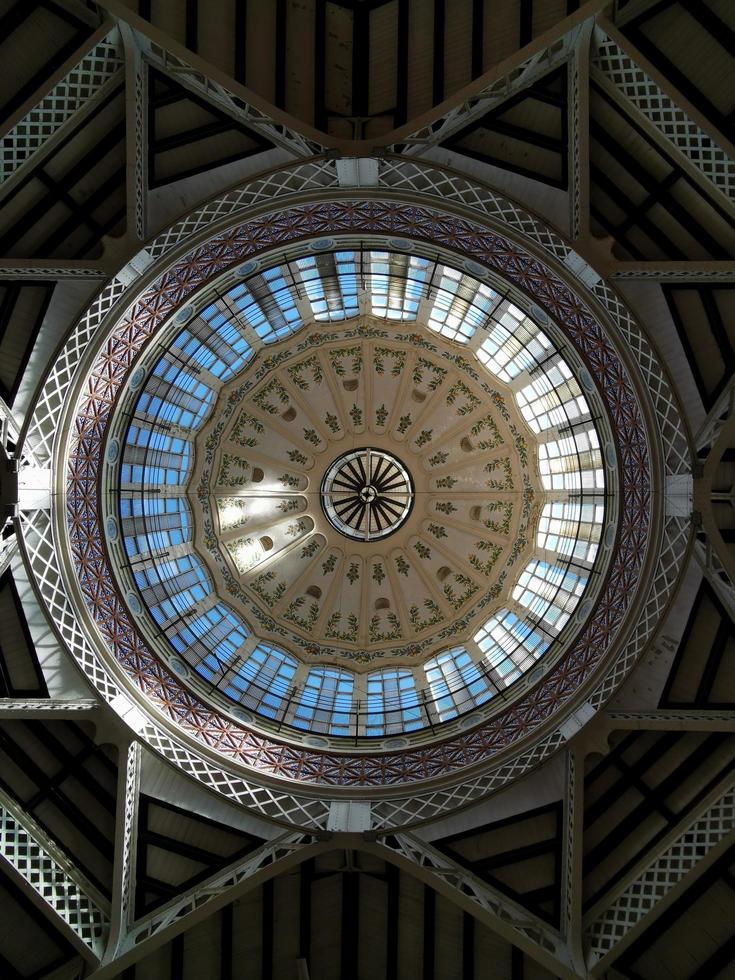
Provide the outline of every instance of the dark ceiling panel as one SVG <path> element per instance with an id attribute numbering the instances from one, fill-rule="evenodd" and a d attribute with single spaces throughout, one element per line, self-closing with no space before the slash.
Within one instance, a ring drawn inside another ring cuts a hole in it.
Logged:
<path id="1" fill-rule="evenodd" d="M 173 79 L 158 70 L 149 68 L 149 97 L 148 115 L 149 123 L 149 183 L 152 188 L 270 149 L 274 145 L 263 138 L 255 131 L 241 125 L 214 105 L 190 92 Z"/>

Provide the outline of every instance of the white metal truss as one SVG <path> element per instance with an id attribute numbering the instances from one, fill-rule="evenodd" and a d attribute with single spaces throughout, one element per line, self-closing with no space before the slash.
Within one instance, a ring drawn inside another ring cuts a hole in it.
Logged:
<path id="1" fill-rule="evenodd" d="M 19 427 L 9 407 L 0 398 L 0 445 L 2 449 L 0 453 L 0 459 L 4 460 L 6 465 L 10 467 L 16 466 L 16 455 L 18 447 Z M 8 569 L 17 551 L 18 543 L 17 531 L 11 513 L 4 516 L 0 515 L 0 577 Z M 3 480 L 15 479 L 8 473 L 3 476 Z"/>
<path id="2" fill-rule="evenodd" d="M 126 24 L 121 22 L 119 26 L 124 49 L 125 63 L 126 185 L 127 218 L 126 225 L 129 236 L 132 232 L 139 243 L 146 239 L 147 146 L 147 74 L 137 39 L 138 35 Z"/>
<path id="3" fill-rule="evenodd" d="M 124 970 L 187 929 L 263 883 L 291 869 L 309 858 L 333 849 L 335 845 L 329 839 L 319 840 L 300 832 L 288 832 L 268 842 L 249 855 L 187 891 L 151 914 L 140 919 L 126 929 L 120 930 L 114 949 L 97 970 L 90 974 L 89 980 L 107 980 L 118 975 Z"/>
<path id="4" fill-rule="evenodd" d="M 472 95 L 440 117 L 405 136 L 400 136 L 389 149 L 394 152 L 400 151 L 404 156 L 417 156 L 428 149 L 439 145 L 519 92 L 533 85 L 536 81 L 567 62 L 579 39 L 582 27 L 576 26 L 553 42 L 537 51 L 499 77 L 494 79 L 477 93 Z M 597 7 L 604 6 L 600 2 Z"/>
<path id="5" fill-rule="evenodd" d="M 130 8 L 115 0 L 107 0 L 102 6 L 120 22 L 128 24 L 130 32 L 135 34 L 135 43 L 145 61 L 172 77 L 185 88 L 216 105 L 238 122 L 249 127 L 266 139 L 288 151 L 291 156 L 305 158 L 324 151 L 327 147 L 314 138 L 308 138 L 274 114 L 270 114 L 247 99 L 247 90 L 238 91 L 213 77 L 215 73 L 212 67 L 133 14 Z"/>
<path id="6" fill-rule="evenodd" d="M 725 711 L 689 709 L 645 711 L 628 711 L 615 709 L 606 713 L 605 717 L 611 731 L 616 730 L 673 731 L 713 731 L 735 732 L 735 712 Z"/>
<path id="7" fill-rule="evenodd" d="M 600 976 L 611 959 L 622 951 L 634 937 L 634 931 L 651 912 L 661 908 L 661 904 L 680 883 L 695 870 L 702 871 L 716 854 L 732 841 L 735 830 L 735 784 L 731 783 L 723 790 L 721 786 L 710 795 L 705 809 L 682 830 L 674 831 L 675 835 L 653 861 L 649 861 L 635 873 L 635 877 L 622 885 L 617 891 L 616 897 L 598 914 L 593 913 L 586 929 L 588 948 L 588 966 L 593 976 Z"/>
<path id="8" fill-rule="evenodd" d="M 103 962 L 114 959 L 129 930 L 133 917 L 135 894 L 135 878 L 140 779 L 142 758 L 142 747 L 136 739 L 128 745 L 118 770 L 117 807 L 116 814 L 111 919 L 108 941 L 103 958 Z"/>
<path id="9" fill-rule="evenodd" d="M 685 283 L 694 282 L 702 284 L 726 283 L 735 281 L 735 262 L 730 260 L 682 261 L 616 261 L 609 266 L 608 275 L 611 280 L 647 280 L 659 283 Z"/>
<path id="10" fill-rule="evenodd" d="M 584 755 L 573 746 L 566 753 L 566 781 L 564 797 L 561 910 L 562 932 L 565 938 L 571 959 L 577 971 L 584 975 L 584 961 L 582 918 L 583 894 L 583 828 L 584 806 Z"/>
<path id="11" fill-rule="evenodd" d="M 34 280 L 46 281 L 50 279 L 59 280 L 73 280 L 78 279 L 105 280 L 109 278 L 110 270 L 104 262 L 93 260 L 55 260 L 34 259 L 32 266 L 27 259 L 19 260 L 0 258 L 0 280 L 26 280 L 30 282 Z"/>
<path id="12" fill-rule="evenodd" d="M 117 81 L 123 70 L 123 61 L 118 29 L 108 22 L 93 35 L 90 47 L 73 67 L 28 112 L 0 137 L 0 182 L 3 194 L 9 188 L 11 179 L 26 163 L 43 149 L 50 149 L 53 141 L 72 118 L 78 121 L 82 112 L 90 110 Z"/>
<path id="13" fill-rule="evenodd" d="M 82 950 L 88 959 L 98 960 L 102 953 L 109 925 L 108 908 L 104 899 L 29 815 L 25 813 L 12 798 L 0 789 L 0 855 L 24 882 L 36 897 L 42 901 L 77 947 Z"/>
<path id="14" fill-rule="evenodd" d="M 48 720 L 77 719 L 94 714 L 101 704 L 93 698 L 68 700 L 55 698 L 0 698 L 0 719 L 44 719 Z"/>
<path id="15" fill-rule="evenodd" d="M 363 844 L 361 848 L 403 868 L 470 913 L 498 934 L 525 952 L 548 969 L 556 976 L 567 979 L 581 976 L 574 967 L 563 937 L 552 927 L 432 846 L 411 834 L 399 833 L 382 839 L 371 848 Z"/>
<path id="16" fill-rule="evenodd" d="M 589 169 L 589 67 L 590 41 L 594 23 L 591 18 L 580 26 L 568 60 L 567 99 L 568 125 L 568 169 L 570 237 L 575 240 L 589 235 L 589 200 L 590 192 Z"/>
<path id="17" fill-rule="evenodd" d="M 625 50 L 626 42 L 611 24 L 603 22 L 605 26 L 597 26 L 595 33 L 597 50 L 592 59 L 592 67 L 597 77 L 613 86 L 637 112 L 690 166 L 686 168 L 698 179 L 702 176 L 719 192 L 732 209 L 735 198 L 735 163 L 721 147 L 647 74 Z"/>
<path id="18" fill-rule="evenodd" d="M 732 582 L 710 541 L 703 542 L 697 539 L 694 548 L 694 558 L 701 567 L 705 577 L 729 614 L 731 618 L 735 623 L 735 586 Z"/>

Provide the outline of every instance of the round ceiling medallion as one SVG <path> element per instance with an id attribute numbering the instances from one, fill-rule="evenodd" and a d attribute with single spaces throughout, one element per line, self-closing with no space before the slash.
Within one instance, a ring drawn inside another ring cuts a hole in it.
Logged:
<path id="1" fill-rule="evenodd" d="M 386 538 L 400 528 L 409 517 L 413 504 L 414 495 L 413 482 L 407 469 L 397 457 L 389 453 L 369 446 L 344 453 L 333 462 L 323 477 L 320 494 L 322 509 L 333 527 L 347 538 L 367 542 Z"/>

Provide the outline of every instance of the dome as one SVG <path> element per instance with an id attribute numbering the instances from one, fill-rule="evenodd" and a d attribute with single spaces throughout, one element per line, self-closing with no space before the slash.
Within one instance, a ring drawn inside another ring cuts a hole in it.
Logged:
<path id="1" fill-rule="evenodd" d="M 598 420 L 604 416 L 588 372 L 574 356 L 561 354 L 562 334 L 539 308 L 546 330 L 514 302 L 509 283 L 487 272 L 482 276 L 419 254 L 310 245 L 301 257 L 277 264 L 264 260 L 246 279 L 227 275 L 191 297 L 148 348 L 110 423 L 119 467 L 107 477 L 106 518 L 120 591 L 132 599 L 140 627 L 171 669 L 225 711 L 231 703 L 278 728 L 352 738 L 403 735 L 436 727 L 496 698 L 505 703 L 514 684 L 538 665 L 556 659 L 580 617 L 574 615 L 584 598 L 588 610 L 610 550 L 600 549 L 606 511 L 614 513 L 615 474 L 606 479 Z"/>
<path id="2" fill-rule="evenodd" d="M 66 470 L 70 589 L 82 591 L 96 660 L 122 677 L 135 702 L 172 736 L 262 775 L 337 786 L 447 779 L 540 737 L 553 750 L 553 726 L 590 697 L 605 699 L 609 674 L 625 676 L 615 652 L 644 586 L 648 539 L 657 516 L 650 493 L 651 464 L 635 364 L 618 350 L 595 297 L 595 314 L 557 258 L 538 256 L 491 221 L 454 212 L 429 192 L 421 207 L 405 202 L 385 168 L 386 202 L 336 191 L 330 203 L 298 203 L 298 170 L 288 174 L 290 200 L 244 224 L 236 211 L 224 227 L 185 240 L 187 252 L 148 264 L 87 349 L 67 444 L 57 450 Z M 374 451 L 387 453 L 404 495 L 391 535 L 364 541 L 337 513 L 334 479 Z M 617 322 L 643 344 L 622 307 L 611 305 Z M 261 244 L 277 228 L 278 247 Z"/>
<path id="3" fill-rule="evenodd" d="M 465 0 L 302 0 L 224 4 L 56 1 L 6 5 L 2 158 L 3 263 L 0 269 L 0 866 L 3 976 L 64 980 L 358 977 L 625 977 L 686 980 L 727 975 L 733 953 L 735 551 L 733 377 L 734 120 L 729 92 L 735 14 L 724 0 L 617 0 L 616 4 Z"/>

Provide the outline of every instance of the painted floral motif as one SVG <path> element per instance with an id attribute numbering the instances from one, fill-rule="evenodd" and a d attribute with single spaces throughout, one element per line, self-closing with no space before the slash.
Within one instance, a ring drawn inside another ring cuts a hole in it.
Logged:
<path id="1" fill-rule="evenodd" d="M 307 463 L 308 457 L 303 453 L 296 449 L 288 451 L 287 455 L 290 461 L 297 464 L 303 465 Z"/>
<path id="2" fill-rule="evenodd" d="M 239 445 L 251 448 L 259 444 L 259 440 L 252 435 L 245 435 L 245 430 L 250 429 L 259 434 L 264 433 L 264 426 L 259 420 L 245 411 L 242 411 L 238 417 L 232 429 L 230 436 L 231 441 Z"/>
<path id="3" fill-rule="evenodd" d="M 327 558 L 321 565 L 323 575 L 327 575 L 333 572 L 338 560 L 338 556 L 332 553 Z"/>
<path id="4" fill-rule="evenodd" d="M 363 413 L 361 408 L 359 408 L 354 402 L 349 412 L 350 417 L 354 426 L 357 428 L 362 426 Z"/>
<path id="5" fill-rule="evenodd" d="M 437 479 L 435 485 L 437 489 L 443 489 L 441 488 L 452 489 L 458 482 L 458 480 L 450 475 L 443 477 L 444 478 Z"/>
<path id="6" fill-rule="evenodd" d="M 403 435 L 411 424 L 412 419 L 410 413 L 400 416 L 399 423 L 397 430 L 399 434 Z"/>
<path id="7" fill-rule="evenodd" d="M 277 509 L 283 513 L 288 513 L 298 509 L 299 505 L 298 499 L 294 498 L 288 498 L 280 501 L 277 506 Z"/>
<path id="8" fill-rule="evenodd" d="M 304 438 L 306 442 L 313 445 L 317 448 L 320 444 L 321 440 L 315 429 L 311 428 L 304 428 L 303 430 Z"/>
<path id="9" fill-rule="evenodd" d="M 418 385 L 422 383 L 427 372 L 431 379 L 427 384 L 427 388 L 431 391 L 437 390 L 443 382 L 447 374 L 447 369 L 437 365 L 425 358 L 419 357 L 413 368 L 412 375 L 413 384 Z"/>
<path id="10" fill-rule="evenodd" d="M 319 613 L 319 605 L 315 602 L 310 603 L 308 609 L 306 616 L 301 615 L 299 611 L 307 601 L 304 595 L 295 598 L 289 605 L 282 615 L 284 619 L 291 622 L 309 632 L 311 632 L 318 619 Z"/>
<path id="11" fill-rule="evenodd" d="M 398 573 L 407 576 L 410 569 L 410 566 L 403 555 L 400 555 L 395 558 L 395 562 Z"/>
<path id="12" fill-rule="evenodd" d="M 376 426 L 380 428 L 384 427 L 386 423 L 389 413 L 384 403 L 375 409 L 375 414 Z"/>
<path id="13" fill-rule="evenodd" d="M 360 575 L 358 562 L 351 562 L 347 572 L 346 577 L 352 586 L 359 579 Z"/>
<path id="14" fill-rule="evenodd" d="M 421 559 L 425 560 L 431 558 L 431 549 L 421 541 L 414 542 L 414 548 Z"/>
<path id="15" fill-rule="evenodd" d="M 249 483 L 251 478 L 250 472 L 251 468 L 250 464 L 247 460 L 225 452 L 222 457 L 219 473 L 217 479 L 217 484 L 225 486 L 243 486 Z"/>
<path id="16" fill-rule="evenodd" d="M 473 567 L 486 576 L 490 575 L 495 564 L 502 551 L 502 547 L 484 540 L 474 542 L 477 549 L 486 553 L 487 557 L 483 560 L 474 552 L 469 555 L 469 560 Z"/>
<path id="17" fill-rule="evenodd" d="M 428 530 L 432 535 L 438 539 L 446 538 L 448 536 L 445 528 L 442 526 L 432 522 L 428 524 Z"/>
<path id="18" fill-rule="evenodd" d="M 300 482 L 299 478 L 290 474 L 285 473 L 279 477 L 279 481 L 285 488 L 289 488 L 294 489 L 298 487 Z"/>
<path id="19" fill-rule="evenodd" d="M 526 440 L 522 435 L 516 434 L 514 438 L 514 445 L 521 463 L 525 467 L 528 463 L 528 448 Z"/>
<path id="20" fill-rule="evenodd" d="M 267 584 L 276 581 L 276 574 L 274 570 L 269 570 L 258 575 L 250 584 L 250 588 L 260 596 L 269 608 L 273 608 L 286 591 L 287 587 L 285 581 L 278 582 L 275 588 L 271 591 L 268 590 Z"/>
<path id="21" fill-rule="evenodd" d="M 421 448 L 422 447 L 429 442 L 430 442 L 433 436 L 433 429 L 423 429 L 418 436 L 415 441 L 417 448 Z"/>
<path id="22" fill-rule="evenodd" d="M 438 465 L 442 465 L 446 462 L 449 457 L 449 453 L 445 451 L 441 450 L 428 457 L 428 462 L 431 467 L 434 467 Z"/>
<path id="23" fill-rule="evenodd" d="M 495 421 L 491 415 L 487 415 L 472 426 L 470 430 L 471 435 L 476 436 L 486 432 L 487 436 L 477 442 L 477 448 L 482 451 L 493 450 L 503 443 L 503 438 L 499 430 Z"/>
<path id="24" fill-rule="evenodd" d="M 448 516 L 457 511 L 458 509 L 454 504 L 448 501 L 440 502 L 437 501 L 435 504 L 435 510 Z"/>
<path id="25" fill-rule="evenodd" d="M 409 619 L 416 633 L 420 632 L 443 621 L 443 615 L 440 608 L 436 602 L 429 598 L 423 600 L 423 606 L 427 610 L 428 616 L 422 620 L 419 606 L 415 604 L 410 607 L 409 612 Z"/>
<path id="26" fill-rule="evenodd" d="M 339 377 L 345 377 L 346 371 L 343 361 L 348 360 L 350 361 L 351 374 L 356 375 L 360 373 L 362 369 L 362 349 L 359 345 L 350 347 L 333 349 L 329 352 L 329 358 L 331 366 L 335 374 Z"/>
<path id="27" fill-rule="evenodd" d="M 372 565 L 372 580 L 376 582 L 380 586 L 386 577 L 386 574 L 382 564 L 377 562 Z"/>
<path id="28" fill-rule="evenodd" d="M 275 398 L 280 405 L 287 405 L 290 399 L 286 390 L 277 378 L 273 378 L 269 383 L 262 388 L 253 398 L 253 403 L 257 405 L 261 410 L 273 415 L 278 414 L 281 410 L 278 404 L 274 403 L 273 398 Z"/>
<path id="29" fill-rule="evenodd" d="M 319 549 L 319 543 L 317 539 L 312 539 L 309 543 L 302 548 L 301 553 L 301 558 L 310 558 L 314 556 Z"/>
<path id="30" fill-rule="evenodd" d="M 464 382 L 460 380 L 454 383 L 449 389 L 446 396 L 446 405 L 451 406 L 458 402 L 460 397 L 464 399 L 462 403 L 457 405 L 456 413 L 460 416 L 465 416 L 472 413 L 482 403 L 481 399 L 472 392 Z"/>
<path id="31" fill-rule="evenodd" d="M 487 512 L 491 513 L 502 512 L 502 519 L 492 518 L 487 518 L 484 522 L 484 526 L 493 532 L 506 535 L 510 532 L 510 528 L 514 506 L 512 502 L 490 501 L 485 508 Z"/>
<path id="32" fill-rule="evenodd" d="M 340 427 L 339 422 L 336 415 L 331 413 L 327 412 L 324 420 L 327 427 L 333 435 L 339 433 Z"/>
<path id="33" fill-rule="evenodd" d="M 228 530 L 232 528 L 244 526 L 249 520 L 246 501 L 241 498 L 235 497 L 217 497 L 216 502 L 221 529 Z"/>
<path id="34" fill-rule="evenodd" d="M 498 460 L 494 460 L 488 463 L 484 468 L 486 472 L 493 473 L 499 469 L 503 473 L 503 478 L 499 479 L 494 477 L 486 481 L 486 485 L 489 489 L 498 490 L 505 490 L 513 488 L 512 466 L 511 461 L 507 456 Z"/>
<path id="35" fill-rule="evenodd" d="M 368 625 L 368 634 L 371 641 L 375 643 L 394 640 L 402 638 L 402 633 L 400 621 L 395 613 L 391 611 L 385 614 L 385 621 L 389 628 L 388 630 L 380 631 L 381 616 L 377 614 L 372 616 Z"/>
<path id="36" fill-rule="evenodd" d="M 456 585 L 463 586 L 465 590 L 458 594 L 450 583 L 446 583 L 443 588 L 443 592 L 450 605 L 456 610 L 460 609 L 462 605 L 475 595 L 479 590 L 479 586 L 470 577 L 460 573 L 456 573 L 453 578 Z"/>
<path id="37" fill-rule="evenodd" d="M 358 619 L 355 613 L 350 613 L 344 616 L 342 612 L 336 612 L 331 615 L 327 621 L 325 629 L 325 636 L 330 639 L 334 639 L 346 642 L 356 642 L 358 631 Z M 340 629 L 343 619 L 346 619 L 347 629 L 344 630 Z"/>
<path id="38" fill-rule="evenodd" d="M 227 548 L 234 562 L 239 574 L 244 574 L 257 563 L 258 558 L 255 549 L 249 550 L 254 543 L 254 539 L 250 537 L 247 538 L 243 537 L 228 543 Z M 218 539 L 214 538 L 212 544 L 216 547 Z M 209 541 L 205 539 L 205 544 L 210 547 Z"/>
<path id="39" fill-rule="evenodd" d="M 316 355 L 313 355 L 297 364 L 291 366 L 287 368 L 287 372 L 292 382 L 301 390 L 308 391 L 312 382 L 317 385 L 321 385 L 323 379 L 323 375 L 321 363 Z M 304 377 L 305 372 L 309 372 L 311 376 L 311 382 Z"/>
<path id="40" fill-rule="evenodd" d="M 380 375 L 384 374 L 385 370 L 384 358 L 392 360 L 390 375 L 393 377 L 400 377 L 406 358 L 406 351 L 393 349 L 385 347 L 377 346 L 374 351 L 373 363 L 375 372 Z"/>
<path id="41" fill-rule="evenodd" d="M 287 535 L 295 538 L 301 534 L 305 533 L 308 528 L 307 522 L 301 519 L 293 523 L 289 524 L 285 531 Z"/>

